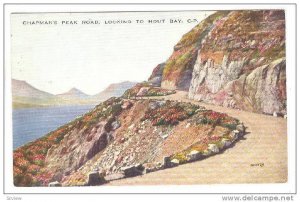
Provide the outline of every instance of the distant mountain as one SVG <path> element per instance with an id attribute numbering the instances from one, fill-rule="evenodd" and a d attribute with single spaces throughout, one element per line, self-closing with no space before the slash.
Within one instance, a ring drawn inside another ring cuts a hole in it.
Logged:
<path id="1" fill-rule="evenodd" d="M 122 95 L 127 89 L 131 88 L 137 84 L 136 82 L 124 81 L 125 82 L 118 83 L 114 83 L 109 85 L 106 89 L 99 93 L 93 96 L 93 99 L 100 100 L 105 100 L 111 97 L 118 97 Z"/>
<path id="2" fill-rule="evenodd" d="M 127 81 L 119 83 L 115 83 L 108 86 L 106 89 L 99 93 L 94 95 L 89 95 L 76 88 L 73 88 L 66 92 L 61 94 L 54 95 L 50 93 L 40 90 L 32 86 L 25 81 L 17 80 L 12 78 L 12 89 L 13 107 L 16 108 L 41 107 L 44 107 L 56 105 L 73 105 L 92 104 L 96 104 L 111 97 L 118 97 L 122 95 L 126 90 L 134 86 L 137 83 Z"/>
<path id="3" fill-rule="evenodd" d="M 12 93 L 13 107 L 16 108 L 38 107 L 42 107 L 45 106 L 50 105 L 50 100 L 51 102 L 55 101 L 55 95 L 49 93 L 38 89 L 29 84 L 25 81 L 20 80 L 12 79 Z"/>
<path id="4" fill-rule="evenodd" d="M 84 93 L 78 89 L 77 88 L 73 88 L 68 91 L 64 93 L 56 95 L 56 97 L 64 99 L 85 99 L 89 97 L 90 96 Z"/>
<path id="5" fill-rule="evenodd" d="M 55 96 L 51 94 L 40 90 L 32 86 L 25 81 L 20 80 L 12 79 L 12 93 L 13 97 L 17 96 L 18 97 L 26 97 L 43 98 L 47 98 Z"/>

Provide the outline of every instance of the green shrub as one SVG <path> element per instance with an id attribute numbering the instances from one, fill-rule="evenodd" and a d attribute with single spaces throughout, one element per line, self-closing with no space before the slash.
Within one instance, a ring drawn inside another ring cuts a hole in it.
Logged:
<path id="1" fill-rule="evenodd" d="M 185 153 L 181 152 L 179 153 L 177 153 L 171 157 L 171 160 L 175 159 L 179 160 L 179 162 L 180 164 L 188 162 L 187 161 L 187 159 Z"/>
<path id="2" fill-rule="evenodd" d="M 226 124 L 220 124 L 220 125 L 229 129 L 230 130 L 235 130 L 237 125 L 238 124 L 228 124 L 224 123 Z"/>

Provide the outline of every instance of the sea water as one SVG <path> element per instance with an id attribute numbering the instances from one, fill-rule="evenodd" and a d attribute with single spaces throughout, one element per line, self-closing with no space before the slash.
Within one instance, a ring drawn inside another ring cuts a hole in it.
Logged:
<path id="1" fill-rule="evenodd" d="M 13 109 L 13 147 L 14 149 L 27 143 L 43 136 L 61 126 L 71 121 L 77 117 L 86 113 L 94 107 L 93 105 L 79 105 L 75 106 L 60 106 L 40 108 L 35 108 Z"/>

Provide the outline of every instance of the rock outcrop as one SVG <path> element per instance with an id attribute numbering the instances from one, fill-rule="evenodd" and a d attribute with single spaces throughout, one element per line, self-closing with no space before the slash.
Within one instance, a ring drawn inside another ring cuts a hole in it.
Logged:
<path id="1" fill-rule="evenodd" d="M 106 180 L 104 178 L 103 174 L 101 174 L 96 170 L 88 174 L 87 184 L 85 185 L 89 186 L 93 186 L 100 185 L 106 182 Z"/>
<path id="2" fill-rule="evenodd" d="M 253 70 L 251 73 L 239 75 L 244 65 L 244 58 L 240 61 L 233 61 L 227 67 L 225 62 L 220 66 L 216 65 L 210 60 L 202 66 L 201 59 L 195 64 L 190 88 L 188 96 L 189 98 L 222 106 L 269 114 L 277 113 L 286 114 L 286 91 L 285 87 L 286 77 L 285 73 L 286 63 L 285 58 L 280 58 L 268 64 L 260 66 Z M 225 55 L 223 61 L 227 60 Z"/>
<path id="3" fill-rule="evenodd" d="M 67 134 L 61 142 L 61 144 L 55 147 L 51 147 L 48 152 L 46 160 L 49 161 L 48 167 L 54 170 L 59 169 L 54 173 L 60 173 L 61 176 L 71 174 L 69 173 L 75 169 L 77 169 L 90 159 L 96 154 L 105 148 L 110 141 L 110 133 L 104 129 L 107 127 L 108 122 L 100 122 L 89 131 L 87 131 L 86 128 L 80 129 L 82 130 L 75 129 L 69 134 Z"/>
<path id="4" fill-rule="evenodd" d="M 151 82 L 153 86 L 157 86 L 160 87 L 162 79 L 163 72 L 165 65 L 165 63 L 160 63 L 162 64 L 157 65 L 154 69 L 151 75 L 148 80 L 149 80 L 150 84 Z"/>
<path id="5" fill-rule="evenodd" d="M 48 187 L 61 187 L 61 184 L 59 182 L 55 181 L 56 182 L 52 182 L 48 184 Z"/>

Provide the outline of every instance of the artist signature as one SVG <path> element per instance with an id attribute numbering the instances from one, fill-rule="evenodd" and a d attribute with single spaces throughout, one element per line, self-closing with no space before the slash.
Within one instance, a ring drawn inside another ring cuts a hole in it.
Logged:
<path id="1" fill-rule="evenodd" d="M 264 167 L 264 163 L 256 163 L 254 164 L 250 164 L 251 167 Z"/>

